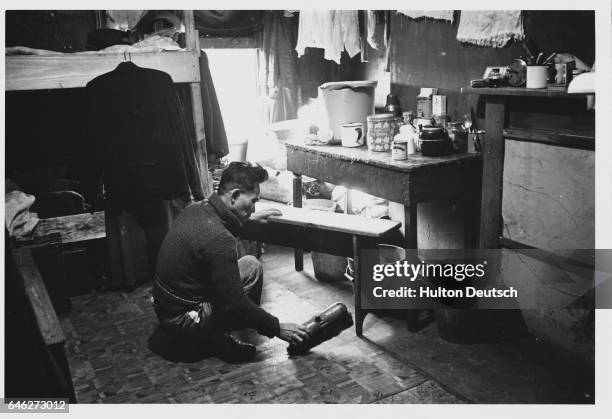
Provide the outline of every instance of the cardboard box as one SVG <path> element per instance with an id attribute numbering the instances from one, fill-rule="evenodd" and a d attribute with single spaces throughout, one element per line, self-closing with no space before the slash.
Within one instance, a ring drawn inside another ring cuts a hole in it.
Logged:
<path id="1" fill-rule="evenodd" d="M 433 95 L 432 102 L 432 111 L 433 115 L 445 115 L 447 112 L 446 100 L 446 96 L 444 95 Z"/>
<path id="2" fill-rule="evenodd" d="M 417 97 L 417 109 L 416 118 L 430 118 L 432 115 L 432 97 L 437 94 L 437 88 L 421 88 L 418 96 Z"/>

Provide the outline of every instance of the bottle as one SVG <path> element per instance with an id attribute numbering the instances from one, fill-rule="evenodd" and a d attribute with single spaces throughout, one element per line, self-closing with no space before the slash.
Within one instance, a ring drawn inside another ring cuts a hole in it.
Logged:
<path id="1" fill-rule="evenodd" d="M 415 139 L 418 139 L 418 135 L 416 130 L 412 124 L 404 124 L 400 129 L 400 135 L 407 143 L 406 149 L 407 155 L 416 154 L 416 146 Z"/>
<path id="2" fill-rule="evenodd" d="M 498 87 L 502 86 L 503 82 L 503 76 L 501 73 L 499 68 L 493 68 L 491 72 L 488 77 L 489 85 L 492 87 Z"/>

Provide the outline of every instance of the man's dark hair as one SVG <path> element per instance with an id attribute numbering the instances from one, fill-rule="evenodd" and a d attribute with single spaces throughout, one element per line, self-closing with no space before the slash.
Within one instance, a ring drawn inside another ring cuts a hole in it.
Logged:
<path id="1" fill-rule="evenodd" d="M 218 194 L 223 194 L 228 191 L 237 188 L 242 192 L 253 192 L 258 184 L 268 180 L 268 173 L 263 167 L 258 164 L 253 164 L 246 162 L 231 162 L 222 174 L 218 188 Z"/>

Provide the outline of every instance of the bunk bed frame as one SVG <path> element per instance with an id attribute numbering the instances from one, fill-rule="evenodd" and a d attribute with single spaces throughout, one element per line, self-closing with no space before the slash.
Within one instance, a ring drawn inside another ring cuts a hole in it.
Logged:
<path id="1" fill-rule="evenodd" d="M 121 61 L 130 60 L 140 67 L 158 69 L 169 74 L 175 83 L 189 83 L 194 124 L 203 191 L 207 195 L 213 190 L 209 177 L 205 141 L 204 124 L 200 86 L 199 54 L 199 33 L 195 28 L 193 11 L 183 11 L 183 17 L 186 33 L 186 50 L 180 51 L 132 53 L 127 55 L 123 53 L 100 54 L 63 54 L 43 56 L 29 55 L 5 56 L 5 91 L 12 91 L 75 88 L 84 87 L 90 81 L 100 75 L 113 70 Z"/>
<path id="2" fill-rule="evenodd" d="M 184 11 L 183 16 L 186 32 L 186 50 L 154 53 L 115 54 L 62 54 L 43 56 L 5 56 L 5 91 L 24 91 L 73 88 L 85 87 L 89 81 L 100 75 L 113 70 L 118 64 L 127 59 L 144 68 L 154 68 L 168 73 L 175 83 L 189 83 L 197 153 L 202 189 L 207 197 L 213 189 L 208 170 L 200 81 L 199 59 L 200 53 L 198 32 L 195 28 L 193 11 Z M 59 367 L 61 379 L 69 381 L 69 394 L 65 394 L 72 402 L 76 401 L 65 351 L 65 336 L 41 278 L 30 248 L 32 244 L 17 243 L 14 252 L 20 272 L 25 275 L 26 293 L 33 308 L 43 342 L 51 352 L 52 356 Z M 115 233 L 105 231 L 105 216 L 103 212 L 91 214 L 87 213 L 45 220 L 40 220 L 38 235 L 35 228 L 34 236 L 44 235 L 52 230 L 60 234 L 63 243 L 92 240 L 106 238 L 108 244 Z"/>

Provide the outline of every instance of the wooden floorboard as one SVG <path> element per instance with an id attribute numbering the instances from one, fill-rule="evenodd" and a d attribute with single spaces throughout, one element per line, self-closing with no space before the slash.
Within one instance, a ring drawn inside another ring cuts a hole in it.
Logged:
<path id="1" fill-rule="evenodd" d="M 78 400 L 82 403 L 372 403 L 380 401 L 387 403 L 442 403 L 455 397 L 451 393 L 437 388 L 399 396 L 409 389 L 420 387 L 430 380 L 374 343 L 356 337 L 353 329 L 346 330 L 339 336 L 318 346 L 308 355 L 289 359 L 284 341 L 257 336 L 250 332 L 242 333 L 259 346 L 255 362 L 239 365 L 231 365 L 212 357 L 195 363 L 174 363 L 163 360 L 148 350 L 146 341 L 157 322 L 149 301 L 149 286 L 145 285 L 130 293 L 110 292 L 73 298 L 73 311 L 61 321 L 68 338 L 68 354 Z M 315 280 L 308 254 L 304 272 L 294 272 L 292 263 L 293 251 L 276 247 L 262 256 L 265 274 L 262 306 L 286 322 L 302 322 L 337 300 L 343 302 L 352 310 L 352 286 L 349 282 L 325 283 Z"/>

